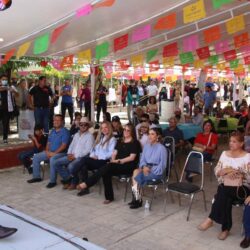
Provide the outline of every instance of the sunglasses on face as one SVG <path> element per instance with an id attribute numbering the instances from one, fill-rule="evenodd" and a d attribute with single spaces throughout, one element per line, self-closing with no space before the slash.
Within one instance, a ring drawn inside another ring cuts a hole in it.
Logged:
<path id="1" fill-rule="evenodd" d="M 80 127 L 84 127 L 88 126 L 88 123 L 80 123 L 79 125 Z"/>

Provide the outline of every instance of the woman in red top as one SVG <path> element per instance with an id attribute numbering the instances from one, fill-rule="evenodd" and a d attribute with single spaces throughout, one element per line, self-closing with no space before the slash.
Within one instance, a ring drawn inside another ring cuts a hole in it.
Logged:
<path id="1" fill-rule="evenodd" d="M 208 120 L 204 122 L 203 127 L 203 132 L 198 134 L 197 135 L 195 139 L 194 146 L 204 149 L 203 155 L 204 157 L 204 161 L 210 161 L 212 160 L 212 156 L 217 146 L 218 142 L 218 136 L 215 132 L 214 126 L 211 120 Z"/>

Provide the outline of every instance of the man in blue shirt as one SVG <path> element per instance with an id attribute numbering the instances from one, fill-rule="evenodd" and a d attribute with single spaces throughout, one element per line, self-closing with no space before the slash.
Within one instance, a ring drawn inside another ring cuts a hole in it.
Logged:
<path id="1" fill-rule="evenodd" d="M 68 109 L 68 111 L 70 118 L 70 124 L 72 124 L 73 120 L 73 114 L 74 110 L 73 105 L 73 99 L 72 95 L 73 91 L 73 87 L 70 84 L 69 78 L 65 80 L 65 85 L 62 87 L 61 92 L 62 99 L 61 104 L 61 112 L 64 120 L 65 118 L 66 109 Z"/>
<path id="2" fill-rule="evenodd" d="M 206 85 L 205 90 L 205 92 L 203 98 L 205 110 L 205 112 L 207 115 L 211 115 L 210 114 L 213 108 L 213 106 L 216 101 L 216 92 L 213 91 L 211 86 L 210 85 Z"/>
<path id="3" fill-rule="evenodd" d="M 65 128 L 63 126 L 63 119 L 62 115 L 55 115 L 53 121 L 53 123 L 54 127 L 49 135 L 48 140 L 45 151 L 43 151 L 39 153 L 34 155 L 33 162 L 33 178 L 27 181 L 29 183 L 33 183 L 42 181 L 41 177 L 40 176 L 40 163 L 43 161 L 47 161 L 49 160 L 50 167 L 53 167 L 54 164 L 57 159 L 65 155 L 66 155 L 66 150 L 70 140 L 70 135 L 69 131 Z"/>

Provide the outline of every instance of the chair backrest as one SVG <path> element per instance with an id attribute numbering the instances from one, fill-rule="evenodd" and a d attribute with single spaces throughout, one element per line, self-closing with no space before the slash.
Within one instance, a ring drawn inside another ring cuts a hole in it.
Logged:
<path id="1" fill-rule="evenodd" d="M 202 153 L 194 151 L 191 151 L 188 155 L 184 166 L 182 172 L 180 180 L 181 183 L 183 180 L 184 174 L 186 174 L 186 172 L 191 173 L 198 174 L 196 175 L 201 175 L 201 187 L 203 187 L 204 181 L 204 158 Z"/>
<path id="2" fill-rule="evenodd" d="M 170 150 L 172 155 L 172 163 L 174 162 L 175 158 L 175 140 L 174 138 L 170 136 L 167 136 L 163 138 L 163 144 L 166 148 Z"/>
<path id="3" fill-rule="evenodd" d="M 218 123 L 218 129 L 224 128 L 225 129 L 229 128 L 228 127 L 228 124 L 226 119 L 220 119 Z"/>

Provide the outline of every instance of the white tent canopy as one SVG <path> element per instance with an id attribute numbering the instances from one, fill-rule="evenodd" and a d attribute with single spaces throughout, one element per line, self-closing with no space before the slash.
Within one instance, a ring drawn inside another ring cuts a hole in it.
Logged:
<path id="1" fill-rule="evenodd" d="M 17 48 L 24 43 L 28 41 L 32 41 L 39 36 L 52 31 L 59 26 L 68 22 L 70 23 L 54 44 L 50 44 L 49 49 L 39 56 L 54 56 L 59 57 L 73 54 L 86 49 L 92 49 L 92 54 L 95 58 L 95 46 L 107 40 L 111 44 L 110 49 L 109 56 L 105 58 L 105 61 L 124 58 L 129 58 L 130 55 L 137 54 L 155 48 L 161 48 L 166 45 L 173 42 L 178 41 L 178 46 L 181 52 L 183 37 L 198 33 L 200 40 L 200 47 L 207 45 L 204 41 L 202 31 L 217 24 L 221 27 L 222 35 L 221 40 L 229 39 L 231 42 L 233 37 L 227 34 L 225 27 L 225 22 L 235 16 L 243 14 L 245 19 L 245 31 L 249 31 L 250 19 L 250 4 L 247 0 L 240 1 L 236 0 L 229 4 L 225 4 L 218 10 L 213 9 L 211 0 L 204 0 L 206 12 L 206 18 L 200 20 L 189 24 L 184 24 L 182 10 L 184 6 L 197 2 L 197 0 L 166 0 L 116 0 L 111 7 L 104 7 L 95 9 L 89 15 L 78 18 L 75 15 L 75 11 L 89 3 L 93 4 L 101 1 L 79 0 L 70 1 L 66 0 L 13 0 L 12 6 L 7 10 L 0 13 L 0 37 L 5 40 L 0 43 L 0 53 L 4 54 L 12 48 Z M 152 30 L 151 38 L 138 43 L 131 43 L 131 33 L 136 28 L 148 24 L 155 24 L 160 17 L 173 12 L 177 13 L 177 24 L 175 28 L 170 30 Z M 121 51 L 114 53 L 113 48 L 113 39 L 128 33 L 129 35 L 129 46 Z M 26 55 L 33 56 L 32 45 Z M 158 59 L 162 60 L 162 51 L 158 50 Z M 214 48 L 212 43 L 209 49 L 213 54 Z M 176 63 L 179 63 L 178 58 Z"/>

